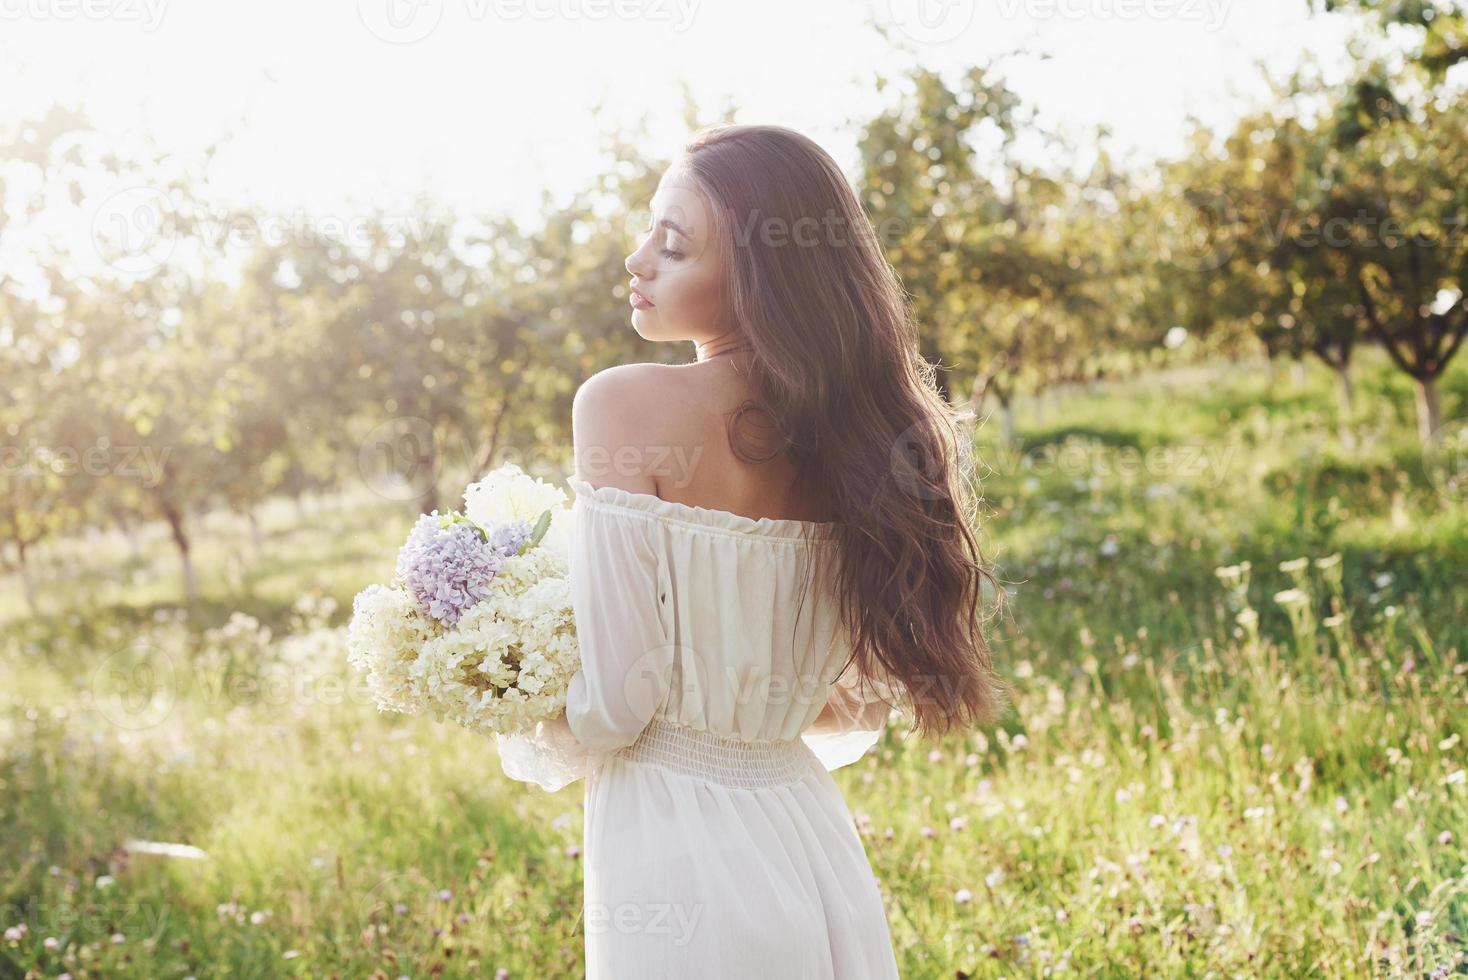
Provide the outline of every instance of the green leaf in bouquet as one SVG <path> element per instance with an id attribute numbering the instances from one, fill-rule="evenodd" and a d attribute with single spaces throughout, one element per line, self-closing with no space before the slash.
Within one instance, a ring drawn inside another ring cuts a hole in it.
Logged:
<path id="1" fill-rule="evenodd" d="M 522 554 L 526 551 L 537 546 L 547 532 L 552 519 L 552 509 L 548 509 L 540 515 L 534 526 L 530 537 L 519 553 Z"/>
<path id="2" fill-rule="evenodd" d="M 440 527 L 444 530 L 457 523 L 463 523 L 468 524 L 476 530 L 485 541 L 489 541 L 489 534 L 486 529 L 459 511 L 450 511 L 440 517 Z"/>

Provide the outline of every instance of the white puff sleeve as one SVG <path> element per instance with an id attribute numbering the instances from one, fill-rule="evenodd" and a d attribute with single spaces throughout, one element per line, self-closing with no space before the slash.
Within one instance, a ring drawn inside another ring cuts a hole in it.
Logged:
<path id="1" fill-rule="evenodd" d="M 660 523 L 656 518 L 594 499 L 590 485 L 574 478 L 568 482 L 578 492 L 572 507 L 569 541 L 569 585 L 582 663 L 569 682 L 565 711 L 552 720 L 539 722 L 531 732 L 497 736 L 501 767 L 509 778 L 536 784 L 552 792 L 595 771 L 613 752 L 634 742 L 657 711 L 670 689 L 673 659 L 670 625 L 667 621 L 670 585 Z"/>
<path id="2" fill-rule="evenodd" d="M 853 662 L 834 683 L 826 706 L 814 722 L 802 734 L 802 738 L 828 771 L 842 767 L 860 759 L 880 738 L 894 712 L 904 703 L 899 689 L 880 678 L 861 678 Z"/>

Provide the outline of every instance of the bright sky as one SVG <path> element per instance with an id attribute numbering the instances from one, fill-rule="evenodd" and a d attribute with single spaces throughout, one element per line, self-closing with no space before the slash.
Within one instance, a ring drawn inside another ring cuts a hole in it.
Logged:
<path id="1" fill-rule="evenodd" d="M 0 131 L 55 100 L 80 101 L 102 128 L 121 133 L 148 127 L 169 147 L 193 148 L 233 128 L 238 136 L 212 172 L 221 198 L 255 200 L 277 209 L 348 213 L 356 201 L 398 207 L 424 189 L 451 206 L 479 213 L 535 214 L 543 189 L 560 198 L 598 172 L 598 139 L 613 119 L 633 128 L 645 119 L 651 155 L 670 156 L 683 135 L 683 86 L 707 112 L 732 103 L 739 122 L 775 122 L 808 132 L 850 170 L 858 125 L 881 103 L 872 76 L 914 63 L 954 71 L 1012 50 L 1005 75 L 1053 123 L 1081 135 L 1103 122 L 1114 131 L 1118 148 L 1150 156 L 1178 150 L 1186 112 L 1224 123 L 1239 110 L 1241 95 L 1260 92 L 1259 61 L 1281 74 L 1312 50 L 1328 65 L 1341 63 L 1347 24 L 1338 18 L 1309 17 L 1304 0 L 337 0 L 249 0 L 0 0 Z M 591 106 L 603 101 L 605 123 L 592 118 Z"/>

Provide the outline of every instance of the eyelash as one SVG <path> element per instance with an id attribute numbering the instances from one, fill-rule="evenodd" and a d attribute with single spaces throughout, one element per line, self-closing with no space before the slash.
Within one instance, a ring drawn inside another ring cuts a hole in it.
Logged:
<path id="1" fill-rule="evenodd" d="M 680 251 L 663 248 L 658 251 L 661 256 L 672 261 L 676 261 L 683 258 L 684 254 Z M 643 230 L 644 235 L 652 232 L 654 230 L 650 224 L 649 227 Z"/>

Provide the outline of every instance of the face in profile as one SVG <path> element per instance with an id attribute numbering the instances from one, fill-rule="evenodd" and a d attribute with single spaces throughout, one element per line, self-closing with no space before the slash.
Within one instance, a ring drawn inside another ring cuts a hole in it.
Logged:
<path id="1" fill-rule="evenodd" d="M 632 325 L 641 337 L 651 341 L 705 341 L 719 336 L 728 329 L 725 293 L 725 254 L 714 232 L 712 203 L 681 168 L 675 167 L 665 173 L 651 202 L 649 223 L 641 230 L 639 247 L 624 261 L 631 278 L 629 293 Z"/>

